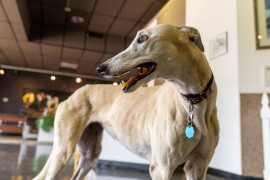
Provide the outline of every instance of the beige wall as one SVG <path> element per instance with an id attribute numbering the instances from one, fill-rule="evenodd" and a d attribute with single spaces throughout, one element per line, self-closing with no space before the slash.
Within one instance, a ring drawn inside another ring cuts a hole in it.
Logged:
<path id="1" fill-rule="evenodd" d="M 270 92 L 270 87 L 266 87 L 264 84 L 264 66 L 270 66 L 270 49 L 265 49 L 257 50 L 256 47 L 255 26 L 254 9 L 254 0 L 237 0 L 238 23 L 238 31 L 239 63 L 239 73 L 240 93 L 253 93 Z"/>
<path id="2" fill-rule="evenodd" d="M 233 173 L 242 174 L 241 150 L 240 111 L 239 88 L 239 80 L 238 76 L 239 71 L 238 62 L 237 19 L 237 4 L 235 0 L 226 0 L 221 1 L 213 0 L 186 0 L 186 25 L 195 27 L 200 31 L 205 49 L 205 54 L 209 62 L 216 79 L 218 91 L 217 104 L 219 123 L 220 121 L 220 140 L 210 165 L 211 167 Z M 225 31 L 228 33 L 228 52 L 225 54 L 214 59 L 209 58 L 209 41 Z"/>
<path id="3" fill-rule="evenodd" d="M 185 25 L 185 21 L 186 13 L 185 9 L 186 7 L 186 0 L 170 0 L 159 12 L 146 26 L 147 26 L 153 22 L 155 20 L 157 20 L 157 24 L 171 24 L 177 26 L 181 26 Z"/>

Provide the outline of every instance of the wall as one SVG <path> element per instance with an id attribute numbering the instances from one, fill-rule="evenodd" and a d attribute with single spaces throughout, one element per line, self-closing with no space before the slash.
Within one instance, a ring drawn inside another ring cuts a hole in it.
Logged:
<path id="1" fill-rule="evenodd" d="M 264 85 L 264 66 L 270 66 L 270 49 L 266 49 L 256 50 L 255 24 L 254 5 L 254 0 L 237 0 L 238 35 L 239 65 L 239 90 L 241 94 L 241 117 L 242 125 L 241 129 L 242 133 L 242 154 L 243 174 L 247 176 L 263 177 L 263 169 L 264 163 L 263 158 L 262 130 L 261 120 L 259 116 L 261 105 L 262 92 L 269 92 L 270 88 Z"/>
<path id="2" fill-rule="evenodd" d="M 218 88 L 218 96 L 217 100 L 218 114 L 220 125 L 220 140 L 213 159 L 209 167 L 211 167 L 233 173 L 242 174 L 241 159 L 241 145 L 240 122 L 240 103 L 239 99 L 238 58 L 237 24 L 237 5 L 235 0 L 218 1 L 214 0 L 186 0 L 186 25 L 195 27 L 200 31 L 205 48 L 205 54 L 208 59 L 216 80 Z M 209 42 L 210 40 L 224 31 L 228 31 L 228 53 L 212 60 L 209 59 Z"/>
<path id="3" fill-rule="evenodd" d="M 238 36 L 239 46 L 238 44 L 239 52 L 239 75 L 240 93 L 253 93 L 268 92 L 270 91 L 270 87 L 264 87 L 264 66 L 270 66 L 270 49 L 256 50 L 255 27 L 254 15 L 253 0 L 237 0 L 238 12 Z"/>

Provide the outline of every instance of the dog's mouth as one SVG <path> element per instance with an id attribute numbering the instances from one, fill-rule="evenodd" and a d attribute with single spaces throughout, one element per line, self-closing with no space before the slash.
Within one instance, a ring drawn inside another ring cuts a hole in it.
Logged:
<path id="1" fill-rule="evenodd" d="M 153 62 L 147 62 L 149 63 L 144 63 L 137 66 L 133 68 L 123 72 L 119 73 L 113 76 L 116 77 L 122 80 L 121 83 L 122 87 L 123 85 L 123 90 L 125 93 L 129 91 L 129 89 L 133 86 L 140 80 L 146 77 L 152 73 L 156 68 L 157 64 Z"/>

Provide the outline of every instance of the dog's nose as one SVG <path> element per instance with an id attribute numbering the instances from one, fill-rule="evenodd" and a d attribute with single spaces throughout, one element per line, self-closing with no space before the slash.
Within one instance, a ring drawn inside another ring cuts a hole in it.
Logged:
<path id="1" fill-rule="evenodd" d="M 101 65 L 96 68 L 98 69 L 96 69 L 98 74 L 103 75 L 105 75 L 107 66 L 106 64 L 101 64 Z"/>

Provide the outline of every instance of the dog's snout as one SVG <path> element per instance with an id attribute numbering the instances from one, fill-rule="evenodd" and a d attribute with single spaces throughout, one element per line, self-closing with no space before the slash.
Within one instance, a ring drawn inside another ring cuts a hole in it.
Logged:
<path id="1" fill-rule="evenodd" d="M 98 74 L 103 75 L 107 74 L 106 73 L 106 71 L 107 65 L 105 64 L 101 64 L 101 65 L 96 68 L 98 69 L 96 69 Z"/>

